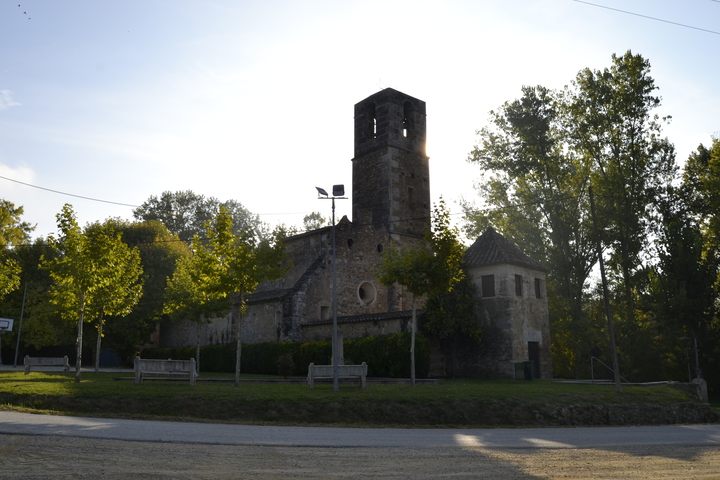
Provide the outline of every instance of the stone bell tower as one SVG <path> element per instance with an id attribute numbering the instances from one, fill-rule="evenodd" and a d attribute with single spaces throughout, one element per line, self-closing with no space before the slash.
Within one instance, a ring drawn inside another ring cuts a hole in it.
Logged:
<path id="1" fill-rule="evenodd" d="M 363 225 L 370 224 L 377 228 L 385 228 L 390 234 L 422 237 L 430 228 L 429 160 L 426 154 L 426 107 L 424 102 L 393 89 L 387 88 L 355 104 L 355 121 L 352 199 L 353 223 Z"/>

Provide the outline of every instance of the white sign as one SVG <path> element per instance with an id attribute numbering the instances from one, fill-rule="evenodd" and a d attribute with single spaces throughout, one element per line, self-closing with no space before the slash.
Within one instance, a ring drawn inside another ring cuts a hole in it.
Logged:
<path id="1" fill-rule="evenodd" d="M 12 330 L 14 319 L 0 318 L 0 331 L 12 331 Z"/>

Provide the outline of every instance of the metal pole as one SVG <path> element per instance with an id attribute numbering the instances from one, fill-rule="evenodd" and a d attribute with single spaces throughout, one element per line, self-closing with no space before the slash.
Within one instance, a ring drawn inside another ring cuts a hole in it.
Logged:
<path id="1" fill-rule="evenodd" d="M 14 367 L 17 367 L 17 364 L 19 348 L 20 338 L 24 313 L 24 309 L 26 298 L 27 289 L 28 281 L 26 280 L 25 284 L 22 304 L 17 337 L 16 348 L 14 359 Z"/>
<path id="2" fill-rule="evenodd" d="M 695 358 L 696 362 L 696 366 L 695 370 L 696 378 L 702 378 L 702 373 L 699 364 L 699 358 L 697 342 L 697 338 L 695 336 L 694 338 Z"/>
<path id="3" fill-rule="evenodd" d="M 332 201 L 332 238 L 333 260 L 333 267 L 332 271 L 333 279 L 333 357 L 333 385 L 334 391 L 339 391 L 339 383 L 338 378 L 339 374 L 338 370 L 338 338 L 337 315 L 337 286 L 336 263 L 336 238 L 335 215 L 335 199 L 333 196 Z"/>
<path id="4" fill-rule="evenodd" d="M 589 194 L 591 205 L 591 210 L 597 246 L 597 252 L 599 263 L 605 303 L 608 326 L 608 333 L 610 338 L 611 350 L 613 362 L 614 378 L 617 392 L 621 394 L 622 390 L 620 381 L 619 366 L 615 341 L 613 325 L 612 313 L 610 304 L 609 295 L 603 260 L 601 243 L 597 225 L 592 187 L 590 185 L 589 190 Z"/>

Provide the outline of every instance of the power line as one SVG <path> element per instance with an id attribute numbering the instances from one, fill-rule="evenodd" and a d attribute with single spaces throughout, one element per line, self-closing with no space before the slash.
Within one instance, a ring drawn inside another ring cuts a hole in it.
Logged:
<path id="1" fill-rule="evenodd" d="M 623 13 L 662 22 L 693 29 L 715 34 L 720 35 L 720 32 L 701 28 L 689 25 L 671 21 L 649 16 L 627 11 L 606 6 L 588 2 L 581 0 L 573 0 L 576 2 Z M 712 0 L 717 2 L 720 0 Z"/>
<path id="2" fill-rule="evenodd" d="M 64 192 L 43 187 L 27 183 L 6 177 L 0 175 L 0 178 L 13 182 L 34 188 L 59 194 L 83 199 L 93 201 L 104 203 L 137 208 L 140 206 L 136 205 L 128 204 L 110 201 L 83 196 Z"/>
<path id="3" fill-rule="evenodd" d="M 16 183 L 34 188 L 59 194 L 103 203 L 139 208 L 139 205 L 129 204 L 104 200 L 60 191 L 27 183 L 17 180 L 2 176 L 0 178 Z M 279 212 L 277 213 L 258 213 L 257 216 L 289 215 L 295 215 L 306 214 L 306 212 Z"/>

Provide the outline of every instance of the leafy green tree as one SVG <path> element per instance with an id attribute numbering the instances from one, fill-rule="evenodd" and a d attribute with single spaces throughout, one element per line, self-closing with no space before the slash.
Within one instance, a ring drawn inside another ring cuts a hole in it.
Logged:
<path id="1" fill-rule="evenodd" d="M 303 227 L 306 232 L 312 231 L 329 225 L 329 220 L 322 216 L 321 212 L 313 212 L 303 217 Z"/>
<path id="2" fill-rule="evenodd" d="M 557 93 L 541 87 L 524 87 L 522 98 L 505 104 L 496 112 L 491 112 L 491 125 L 479 131 L 479 141 L 469 159 L 488 171 L 489 180 L 479 190 L 486 205 L 493 208 L 485 212 L 466 206 L 466 216 L 470 223 L 469 233 L 477 233 L 491 224 L 535 258 L 549 266 L 548 289 L 555 365 L 570 367 L 594 349 L 589 327 L 592 323 L 585 300 L 590 272 L 596 262 L 587 193 L 589 183 L 594 186 L 599 221 L 610 256 L 611 282 L 624 307 L 621 321 L 625 350 L 631 356 L 640 354 L 642 345 L 632 343 L 642 336 L 637 301 L 648 288 L 646 255 L 651 252 L 653 224 L 658 218 L 658 198 L 675 177 L 676 169 L 673 145 L 661 136 L 663 120 L 652 112 L 660 103 L 647 59 L 629 52 L 621 56 L 612 55 L 612 67 L 599 71 L 581 70 L 572 85 Z M 570 357 L 570 362 L 555 358 L 557 354 Z"/>
<path id="3" fill-rule="evenodd" d="M 696 220 L 706 239 L 705 248 L 707 255 L 717 255 L 720 250 L 720 138 L 712 138 L 710 149 L 701 144 L 697 150 L 690 155 L 685 165 L 683 176 L 682 194 L 690 209 L 690 213 Z"/>
<path id="4" fill-rule="evenodd" d="M 585 285 L 595 261 L 588 201 L 584 193 L 590 178 L 592 163 L 568 150 L 568 120 L 564 95 L 539 86 L 522 88 L 522 98 L 504 104 L 496 111 L 490 112 L 490 125 L 478 131 L 478 142 L 467 160 L 478 165 L 490 177 L 480 183 L 479 192 L 485 203 L 496 208 L 489 211 L 478 210 L 466 202 L 464 207 L 468 225 L 466 229 L 471 236 L 476 236 L 491 225 L 534 258 L 551 266 L 548 282 L 555 349 L 576 358 L 583 355 L 577 350 L 579 344 L 567 341 L 583 334 L 583 297 Z"/>
<path id="5" fill-rule="evenodd" d="M 42 237 L 30 243 L 16 244 L 12 249 L 12 258 L 18 262 L 21 270 L 21 287 L 0 299 L 0 317 L 22 319 L 22 322 L 16 321 L 13 330 L 2 335 L 3 347 L 19 348 L 16 358 L 21 362 L 25 351 L 29 348 L 40 349 L 47 346 L 68 345 L 73 344 L 73 325 L 61 318 L 56 306 L 48 302 L 47 293 L 52 283 L 49 273 L 39 267 L 41 255 L 51 257 L 53 252 Z M 18 344 L 18 334 L 21 340 Z"/>
<path id="6" fill-rule="evenodd" d="M 200 329 L 202 324 L 211 322 L 213 315 L 218 315 L 227 309 L 227 303 L 218 290 L 217 285 L 218 281 L 215 260 L 209 247 L 203 244 L 199 236 L 195 234 L 190 247 L 192 254 L 178 258 L 172 276 L 167 278 L 163 313 L 175 320 L 183 320 L 187 319 L 195 323 L 197 336 L 196 347 L 196 367 L 200 370 Z"/>
<path id="7" fill-rule="evenodd" d="M 463 274 L 462 278 L 454 284 L 452 290 L 446 291 L 441 291 L 429 296 L 424 307 L 425 321 L 421 329 L 435 336 L 441 341 L 450 342 L 452 365 L 452 377 L 455 378 L 457 367 L 457 350 L 464 346 L 474 346 L 479 344 L 482 338 L 482 331 L 479 325 L 476 310 L 477 289 L 471 278 Z"/>
<path id="8" fill-rule="evenodd" d="M 464 249 L 458 238 L 457 228 L 451 226 L 449 213 L 442 198 L 433 210 L 432 231 L 427 234 L 423 242 L 400 249 L 392 245 L 383 255 L 383 261 L 378 271 L 378 278 L 383 285 L 390 286 L 396 283 L 405 287 L 412 296 L 411 368 L 411 384 L 415 386 L 415 336 L 417 329 L 416 307 L 418 299 L 422 296 L 452 290 L 454 286 L 463 276 L 461 265 Z"/>
<path id="9" fill-rule="evenodd" d="M 77 350 L 75 380 L 79 384 L 82 361 L 83 323 L 92 321 L 102 315 L 120 315 L 128 311 L 138 300 L 137 280 L 141 272 L 139 252 L 123 243 L 120 234 L 110 227 L 90 228 L 84 231 L 79 227 L 71 205 L 66 204 L 57 216 L 59 237 L 48 237 L 48 242 L 56 252 L 56 257 L 42 259 L 43 266 L 49 270 L 53 283 L 50 292 L 50 301 L 59 307 L 64 316 L 77 318 Z"/>
<path id="10" fill-rule="evenodd" d="M 200 322 L 209 320 L 214 315 L 225 313 L 232 310 L 237 330 L 236 387 L 239 383 L 240 364 L 242 341 L 242 319 L 245 313 L 245 294 L 252 293 L 261 281 L 276 279 L 284 273 L 284 244 L 280 238 L 281 232 L 277 232 L 272 239 L 257 240 L 252 231 L 242 232 L 239 236 L 233 232 L 233 221 L 226 207 L 221 207 L 213 222 L 206 223 L 206 243 L 201 242 L 198 236 L 194 237 L 192 245 L 193 256 L 180 258 L 174 275 L 168 280 L 166 313 L 177 315 L 188 315 L 198 321 L 198 333 Z M 195 354 L 199 356 L 199 336 L 198 339 L 198 350 Z"/>
<path id="11" fill-rule="evenodd" d="M 189 242 L 196 234 L 202 239 L 205 232 L 205 225 L 217 215 L 221 206 L 224 206 L 231 216 L 235 233 L 252 232 L 254 236 L 261 237 L 268 235 L 268 226 L 260 220 L 258 215 L 252 213 L 235 200 L 221 202 L 215 197 L 205 197 L 189 190 L 173 192 L 166 191 L 159 197 L 152 196 L 139 207 L 133 210 L 134 218 L 141 221 L 148 221 L 157 220 L 167 226 L 170 231 L 175 233 L 184 241 Z"/>
<path id="12" fill-rule="evenodd" d="M 705 365 L 704 370 L 710 389 L 716 392 L 720 391 L 720 270 L 717 266 L 720 262 L 720 139 L 714 136 L 709 147 L 701 145 L 689 157 L 684 168 L 681 195 L 687 207 L 687 214 L 682 221 L 690 221 L 699 231 L 702 238 L 702 264 L 715 267 L 714 282 L 714 294 L 707 294 L 699 304 L 707 306 L 707 302 L 713 301 L 713 309 L 706 308 L 702 316 L 695 317 L 702 320 L 693 332 L 698 338 L 701 361 Z M 700 288 L 700 292 L 707 292 L 707 287 Z"/>
<path id="13" fill-rule="evenodd" d="M 108 318 L 128 316 L 138 303 L 143 294 L 142 275 L 143 271 L 139 249 L 131 247 L 128 262 L 119 264 L 109 274 L 114 276 L 113 280 L 98 291 L 97 300 L 92 307 L 95 311 L 90 317 L 95 317 L 97 332 L 95 354 L 95 374 L 99 373 L 101 347 L 105 326 Z M 97 222 L 89 225 L 85 228 L 85 234 L 93 236 L 100 235 L 116 236 L 122 240 L 122 229 L 126 222 L 118 219 L 109 219 L 102 223 Z M 114 290 L 118 284 L 128 286 L 122 295 L 118 295 Z M 123 259 L 122 254 L 117 258 Z"/>
<path id="14" fill-rule="evenodd" d="M 597 203 L 598 220 L 602 228 L 603 243 L 609 246 L 611 255 L 608 264 L 619 279 L 624 298 L 626 333 L 630 341 L 637 326 L 635 315 L 635 299 L 639 293 L 634 282 L 641 280 L 643 265 L 642 253 L 648 243 L 656 200 L 666 186 L 671 184 L 677 171 L 674 147 L 662 134 L 662 123 L 667 120 L 651 112 L 660 105 L 660 97 L 653 95 L 657 88 L 650 72 L 649 61 L 628 51 L 622 56 L 612 55 L 612 66 L 601 71 L 581 70 L 573 84 L 576 89 L 569 95 L 568 114 L 571 119 L 570 125 L 571 145 L 576 154 L 592 161 L 594 165 L 591 181 L 598 198 Z M 627 351 L 639 351 L 628 344 Z"/>
<path id="15" fill-rule="evenodd" d="M 56 254 L 47 244 L 44 238 L 37 238 L 31 243 L 24 243 L 13 247 L 13 255 L 21 267 L 23 288 L 17 289 L 9 294 L 0 301 L 0 316 L 14 318 L 23 310 L 22 333 L 19 323 L 12 333 L 3 334 L 7 345 L 13 346 L 17 345 L 17 335 L 21 333 L 20 350 L 30 346 L 39 349 L 52 345 L 70 345 L 74 340 L 72 324 L 63 320 L 56 306 L 48 302 L 47 293 L 53 283 L 48 271 L 40 267 L 41 257 L 52 258 Z M 23 297 L 25 297 L 25 304 L 23 309 Z"/>
<path id="16" fill-rule="evenodd" d="M 654 267 L 651 274 L 650 294 L 651 304 L 649 308 L 653 315 L 657 331 L 656 337 L 666 353 L 660 354 L 673 361 L 666 365 L 666 370 L 674 369 L 674 378 L 678 378 L 677 373 L 682 372 L 684 348 L 687 344 L 681 338 L 691 337 L 703 340 L 709 336 L 711 323 L 716 312 L 718 263 L 718 258 L 705 255 L 705 241 L 701 229 L 686 203 L 681 198 L 676 189 L 670 188 L 658 206 L 663 220 L 658 223 L 657 235 L 658 263 Z M 668 371 L 663 371 L 667 378 L 671 378 Z"/>
<path id="17" fill-rule="evenodd" d="M 165 301 L 165 290 L 168 277 L 172 276 L 178 258 L 190 255 L 190 249 L 187 244 L 179 239 L 177 235 L 171 232 L 160 221 L 138 222 L 131 222 L 115 220 L 115 228 L 122 233 L 122 239 L 129 247 L 139 249 L 143 273 L 141 277 L 142 295 L 139 301 L 128 315 L 110 317 L 106 325 L 104 343 L 106 347 L 114 351 L 125 361 L 132 358 L 137 353 L 138 346 L 148 343 L 152 334 L 156 330 L 158 322 L 164 318 L 163 309 Z"/>
<path id="18" fill-rule="evenodd" d="M 11 202 L 4 199 L 0 199 L 0 298 L 17 289 L 20 283 L 20 265 L 13 255 L 13 247 L 26 242 L 29 238 L 29 233 L 34 229 L 26 222 L 22 222 L 20 219 L 23 213 L 23 206 L 17 207 Z"/>

